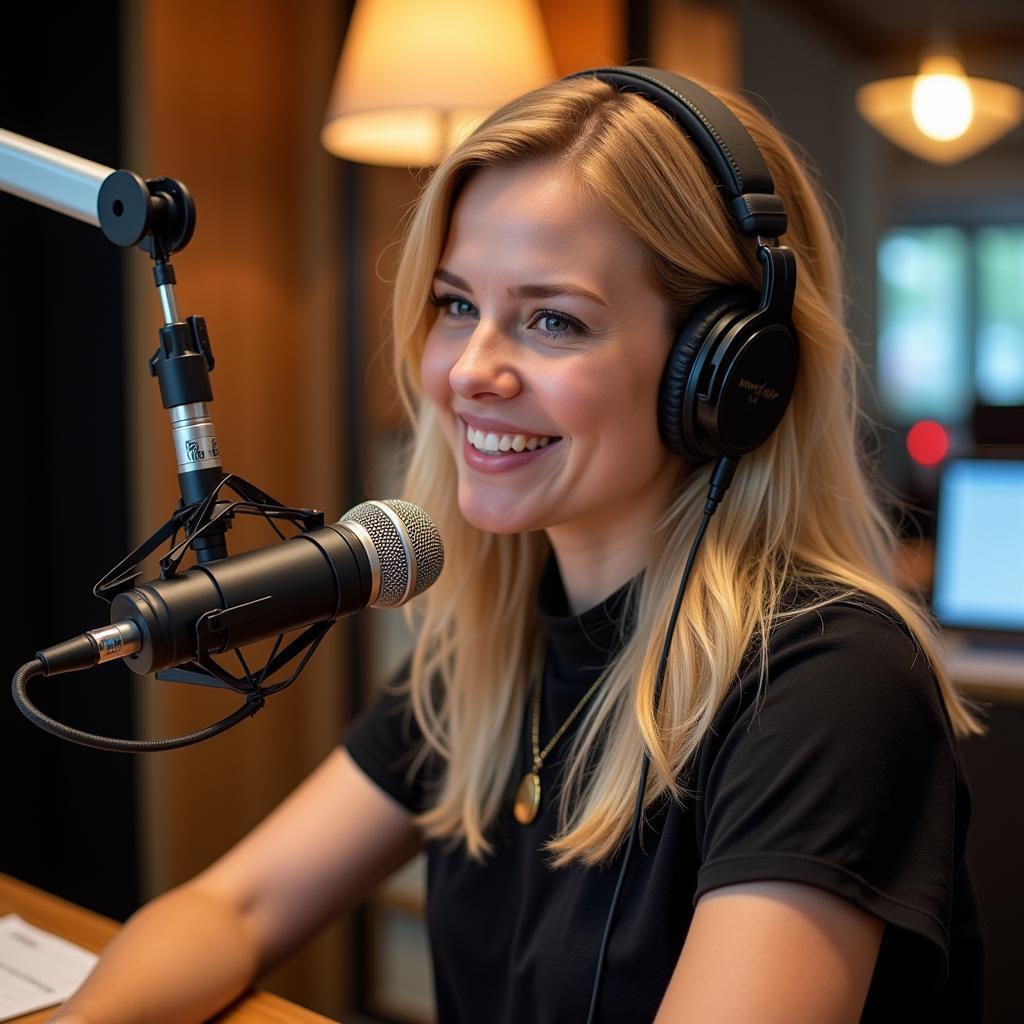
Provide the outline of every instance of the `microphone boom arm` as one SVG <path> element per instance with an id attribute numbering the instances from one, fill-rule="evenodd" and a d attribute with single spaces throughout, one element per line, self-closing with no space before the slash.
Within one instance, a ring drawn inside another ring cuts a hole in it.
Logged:
<path id="1" fill-rule="evenodd" d="M 122 247 L 138 246 L 150 256 L 164 320 L 158 348 L 149 361 L 150 373 L 158 378 L 162 402 L 170 415 L 182 506 L 196 505 L 213 493 L 224 476 L 220 449 L 209 409 L 213 396 L 210 376 L 215 364 L 206 324 L 200 315 L 180 319 L 175 291 L 176 275 L 169 256 L 185 247 L 192 238 L 196 222 L 195 203 L 185 184 L 170 178 L 145 179 L 130 170 L 116 170 L 0 128 L 0 188 L 21 198 L 101 228 L 107 239 Z M 195 550 L 199 562 L 211 562 L 227 556 L 224 524 L 196 539 Z"/>
<path id="2" fill-rule="evenodd" d="M 94 587 L 95 595 L 116 605 L 140 574 L 143 560 L 168 540 L 171 546 L 160 560 L 161 581 L 174 576 L 189 547 L 201 564 L 226 558 L 225 532 L 236 514 L 262 515 L 283 541 L 274 519 L 289 519 L 305 533 L 323 527 L 323 514 L 316 510 L 287 508 L 242 478 L 225 474 L 209 408 L 214 357 L 203 317 L 180 318 L 174 288 L 177 278 L 168 258 L 189 243 L 195 227 L 195 206 L 187 187 L 171 178 L 144 179 L 129 170 L 114 170 L 0 128 L 0 189 L 100 228 L 108 239 L 121 247 L 138 246 L 150 255 L 164 319 L 158 348 L 149 361 L 151 374 L 158 378 L 163 405 L 170 413 L 182 500 L 174 513 L 152 536 L 105 575 Z M 212 636 L 222 637 L 228 626 L 242 629 L 266 598 L 257 596 L 205 609 L 205 595 L 194 623 L 193 658 L 156 672 L 158 679 L 225 687 L 245 696 L 244 704 L 225 719 L 185 737 L 139 741 L 92 735 L 58 722 L 37 709 L 26 694 L 32 677 L 78 670 L 137 651 L 140 628 L 135 621 L 118 621 L 41 652 L 15 673 L 11 690 L 18 709 L 39 727 L 62 738 L 101 749 L 140 752 L 171 749 L 195 743 L 224 731 L 260 710 L 268 697 L 292 684 L 342 610 L 340 605 L 324 619 L 312 622 L 281 651 L 286 632 L 279 633 L 264 666 L 253 674 L 238 646 L 233 648 L 245 674 L 235 677 L 211 656 Z M 367 599 L 382 607 L 398 605 L 432 583 L 443 566 L 443 548 L 435 527 L 423 511 L 405 503 L 367 502 L 350 511 L 348 530 L 374 580 Z M 387 592 L 381 591 L 381 557 L 375 545 L 384 537 L 390 569 L 396 539 L 408 562 L 408 578 L 401 586 L 389 575 Z M 268 679 L 303 655 L 288 678 L 272 683 Z M 225 488 L 236 493 L 241 501 L 217 500 Z"/>

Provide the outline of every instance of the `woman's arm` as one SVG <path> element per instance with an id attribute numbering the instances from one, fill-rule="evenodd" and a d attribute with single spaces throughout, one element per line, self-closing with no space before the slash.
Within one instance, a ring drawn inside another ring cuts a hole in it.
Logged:
<path id="1" fill-rule="evenodd" d="M 823 889 L 798 883 L 765 881 L 721 887 L 705 894 L 698 902 L 680 957 L 656 1018 L 656 1024 L 752 1024 L 853 1024 L 860 1019 L 884 929 L 884 922 Z"/>
<path id="2" fill-rule="evenodd" d="M 213 865 L 192 880 L 151 902 L 133 915 L 104 952 L 94 971 L 75 995 L 50 1019 L 55 1024 L 181 1024 L 203 1021 L 245 991 L 262 972 L 410 858 L 422 844 L 410 813 L 370 781 L 342 747 L 335 750 L 271 815 Z"/>

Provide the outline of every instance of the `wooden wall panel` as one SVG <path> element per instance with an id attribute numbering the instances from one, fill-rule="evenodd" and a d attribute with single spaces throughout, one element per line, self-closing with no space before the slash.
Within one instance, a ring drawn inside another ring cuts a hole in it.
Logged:
<path id="1" fill-rule="evenodd" d="M 626 53 L 626 15 L 623 5 L 630 0 L 539 0 L 539 5 L 550 40 L 557 73 L 561 76 L 587 68 L 622 64 Z"/>
<path id="2" fill-rule="evenodd" d="M 741 86 L 740 33 L 738 19 L 733 11 L 692 0 L 651 0 L 650 64 L 706 83 L 735 89 Z"/>

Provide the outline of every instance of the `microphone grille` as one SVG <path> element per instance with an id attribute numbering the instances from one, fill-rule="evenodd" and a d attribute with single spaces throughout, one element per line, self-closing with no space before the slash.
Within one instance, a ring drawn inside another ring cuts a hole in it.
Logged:
<path id="1" fill-rule="evenodd" d="M 385 608 L 396 607 L 423 592 L 437 580 L 444 565 L 444 549 L 438 530 L 426 512 L 415 504 L 399 499 L 364 502 L 348 511 L 340 521 L 350 521 L 360 524 L 366 531 L 374 546 L 380 566 L 380 592 L 372 607 Z"/>

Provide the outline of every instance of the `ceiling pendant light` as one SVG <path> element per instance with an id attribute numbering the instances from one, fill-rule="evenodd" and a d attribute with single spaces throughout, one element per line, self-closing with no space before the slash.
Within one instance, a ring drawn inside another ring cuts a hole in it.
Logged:
<path id="1" fill-rule="evenodd" d="M 936 163 L 949 164 L 964 160 L 990 145 L 1024 120 L 1024 92 L 1009 83 L 967 76 L 958 55 L 948 46 L 932 49 L 923 56 L 917 75 L 884 79 L 864 85 L 856 93 L 856 105 L 861 115 L 887 138 L 918 157 Z"/>

